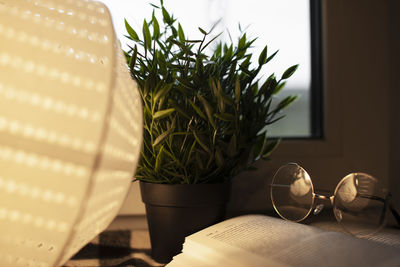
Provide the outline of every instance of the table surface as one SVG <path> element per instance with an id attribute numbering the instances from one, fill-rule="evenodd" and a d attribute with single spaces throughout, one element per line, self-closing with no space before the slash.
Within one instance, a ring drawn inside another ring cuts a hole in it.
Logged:
<path id="1" fill-rule="evenodd" d="M 101 266 L 128 266 L 143 267 L 164 266 L 164 264 L 155 262 L 150 256 L 151 250 L 150 240 L 145 216 L 118 216 L 111 224 L 108 228 L 77 253 L 72 259 L 65 263 L 64 267 L 81 266 L 90 267 Z M 391 225 L 374 235 L 367 238 L 371 240 L 400 248 L 400 229 Z M 343 232 L 340 226 L 333 217 L 328 212 L 317 216 L 312 216 L 303 223 L 329 230 Z"/>

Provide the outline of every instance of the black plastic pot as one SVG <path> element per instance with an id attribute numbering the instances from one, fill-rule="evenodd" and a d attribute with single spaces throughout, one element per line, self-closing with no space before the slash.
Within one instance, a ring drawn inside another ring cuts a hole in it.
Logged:
<path id="1" fill-rule="evenodd" d="M 174 185 L 140 182 L 141 195 L 146 207 L 146 212 L 152 250 L 151 254 L 153 259 L 161 263 L 166 263 L 170 261 L 174 255 L 180 253 L 185 237 L 191 234 L 223 220 L 225 215 L 226 205 L 229 199 L 230 189 L 230 183 L 212 184 L 196 184 Z"/>

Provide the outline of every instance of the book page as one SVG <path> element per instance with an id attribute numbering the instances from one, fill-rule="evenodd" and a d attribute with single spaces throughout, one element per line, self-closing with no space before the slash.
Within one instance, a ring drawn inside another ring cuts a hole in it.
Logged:
<path id="1" fill-rule="evenodd" d="M 246 215 L 224 221 L 187 237 L 183 249 L 183 253 L 188 255 L 194 259 L 201 261 L 214 263 L 219 262 L 234 266 L 266 266 L 266 262 L 271 263 L 271 266 L 312 266 L 321 264 L 325 266 L 377 266 L 400 266 L 400 250 L 370 241 L 339 233 L 327 231 L 314 227 L 291 222 L 276 218 L 259 215 Z"/>
<path id="2" fill-rule="evenodd" d="M 174 257 L 174 260 L 167 265 L 169 267 L 212 267 L 217 266 L 213 264 L 215 263 L 208 262 L 202 261 L 204 260 L 199 260 L 187 254 L 181 253 Z"/>

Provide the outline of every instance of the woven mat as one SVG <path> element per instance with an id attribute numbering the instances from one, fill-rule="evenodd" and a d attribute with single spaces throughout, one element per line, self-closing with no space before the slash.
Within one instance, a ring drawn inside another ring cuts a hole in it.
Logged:
<path id="1" fill-rule="evenodd" d="M 79 267 L 83 266 L 87 267 L 108 266 L 124 266 L 144 267 L 163 266 L 165 265 L 155 262 L 150 255 L 150 243 L 148 233 L 146 230 L 137 230 L 133 231 L 106 231 L 102 233 L 91 242 L 79 251 L 73 258 L 66 262 L 63 266 L 68 267 Z"/>

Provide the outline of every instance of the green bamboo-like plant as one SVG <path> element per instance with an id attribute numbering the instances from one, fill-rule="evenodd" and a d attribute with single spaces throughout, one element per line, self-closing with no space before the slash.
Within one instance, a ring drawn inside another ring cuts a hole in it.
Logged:
<path id="1" fill-rule="evenodd" d="M 285 81 L 296 71 L 298 64 L 288 68 L 278 80 L 273 73 L 261 84 L 258 75 L 264 66 L 278 53 L 268 54 L 267 46 L 262 50 L 255 68 L 251 67 L 252 54 L 248 52 L 255 40 L 248 40 L 243 32 L 236 45 L 217 42 L 217 37 L 209 38 L 210 32 L 199 28 L 202 38 L 198 40 L 188 40 L 182 26 L 165 8 L 162 2 L 160 7 L 154 5 L 151 21 L 144 20 L 142 29 L 143 37 L 139 38 L 135 30 L 125 21 L 128 36 L 135 44 L 130 50 L 125 52 L 132 77 L 138 82 L 143 103 L 144 113 L 144 130 L 143 147 L 137 172 L 136 179 L 149 182 L 174 184 L 213 183 L 228 181 L 239 172 L 249 167 L 258 158 L 266 159 L 278 144 L 279 140 L 267 140 L 266 126 L 275 122 L 283 117 L 281 111 L 295 100 L 297 96 L 289 96 L 275 105 L 271 105 L 273 98 L 284 87 Z M 215 48 L 209 56 L 204 51 L 212 42 L 216 42 Z M 154 11 L 161 12 L 163 24 L 161 28 Z"/>

